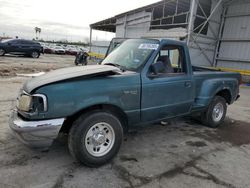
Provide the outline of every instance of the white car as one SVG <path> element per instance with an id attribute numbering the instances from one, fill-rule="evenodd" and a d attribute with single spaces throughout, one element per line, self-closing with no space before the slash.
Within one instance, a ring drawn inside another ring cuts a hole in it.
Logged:
<path id="1" fill-rule="evenodd" d="M 61 48 L 63 47 L 58 46 L 57 45 L 54 49 L 55 54 L 65 54 L 65 49 Z"/>

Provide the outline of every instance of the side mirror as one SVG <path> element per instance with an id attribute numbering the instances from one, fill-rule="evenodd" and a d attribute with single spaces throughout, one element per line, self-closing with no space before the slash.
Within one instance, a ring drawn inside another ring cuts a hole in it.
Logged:
<path id="1" fill-rule="evenodd" d="M 9 42 L 6 44 L 10 46 L 12 44 Z"/>
<path id="2" fill-rule="evenodd" d="M 151 65 L 150 68 L 150 73 L 155 76 L 156 75 L 158 75 L 160 73 L 164 73 L 165 71 L 165 67 L 162 61 L 157 61 L 157 62 Z"/>

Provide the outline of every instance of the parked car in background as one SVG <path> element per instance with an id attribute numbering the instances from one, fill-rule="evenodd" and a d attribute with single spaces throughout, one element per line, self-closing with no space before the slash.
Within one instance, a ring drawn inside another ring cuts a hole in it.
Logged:
<path id="1" fill-rule="evenodd" d="M 55 53 L 54 52 L 54 49 L 53 48 L 48 46 L 44 46 L 44 53 L 51 54 Z"/>
<path id="2" fill-rule="evenodd" d="M 54 53 L 57 54 L 65 54 L 65 49 L 64 48 L 60 46 L 56 46 L 54 49 Z"/>
<path id="3" fill-rule="evenodd" d="M 40 42 L 40 43 L 44 50 L 44 53 L 49 54 L 61 54 L 72 55 L 76 56 L 77 54 L 78 53 L 82 51 L 86 52 L 90 50 L 89 49 L 82 46 L 66 44 L 52 43 L 44 42 Z"/>
<path id="4" fill-rule="evenodd" d="M 80 51 L 75 48 L 66 48 L 65 53 L 65 54 L 70 55 L 78 55 L 76 54 Z"/>
<path id="5" fill-rule="evenodd" d="M 43 47 L 38 42 L 29 40 L 17 39 L 8 39 L 10 40 L 5 40 L 1 42 L 0 43 L 0 56 L 2 56 L 6 54 L 25 55 L 30 56 L 34 58 L 39 58 L 40 54 L 43 53 Z"/>

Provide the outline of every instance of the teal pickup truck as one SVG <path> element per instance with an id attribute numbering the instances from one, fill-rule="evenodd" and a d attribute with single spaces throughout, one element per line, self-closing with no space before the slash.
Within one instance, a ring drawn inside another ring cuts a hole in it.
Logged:
<path id="1" fill-rule="evenodd" d="M 77 160 L 88 166 L 99 166 L 106 163 L 114 157 L 120 148 L 123 138 L 123 133 L 133 126 L 149 124 L 172 118 L 194 114 L 199 114 L 203 123 L 210 127 L 218 127 L 224 120 L 228 106 L 239 98 L 239 86 L 241 79 L 240 74 L 207 70 L 197 67 L 192 67 L 188 49 L 185 43 L 179 41 L 169 40 L 141 39 L 128 39 L 110 53 L 104 60 L 101 65 L 94 65 L 59 69 L 32 79 L 25 83 L 19 95 L 16 108 L 13 112 L 10 119 L 10 127 L 20 140 L 33 147 L 49 147 L 60 131 L 68 133 L 68 144 L 70 152 Z"/>

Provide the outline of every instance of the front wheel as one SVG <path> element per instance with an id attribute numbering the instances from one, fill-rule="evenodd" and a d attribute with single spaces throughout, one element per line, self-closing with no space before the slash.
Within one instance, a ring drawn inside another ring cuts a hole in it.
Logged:
<path id="1" fill-rule="evenodd" d="M 0 56 L 4 56 L 5 54 L 5 50 L 1 48 L 0 49 Z"/>
<path id="2" fill-rule="evenodd" d="M 77 67 L 78 64 L 78 59 L 76 57 L 74 62 Z"/>
<path id="3" fill-rule="evenodd" d="M 90 167 L 97 167 L 102 165 L 106 163 L 112 159 L 118 152 L 122 142 L 123 138 L 123 129 L 121 123 L 117 117 L 112 114 L 105 112 L 96 111 L 89 114 L 82 115 L 81 117 L 76 120 L 71 129 L 69 135 L 69 139 L 68 143 L 70 152 L 77 160 L 86 165 Z"/>
<path id="4" fill-rule="evenodd" d="M 203 124 L 210 127 L 215 128 L 219 127 L 223 122 L 225 118 L 227 110 L 227 106 L 226 101 L 223 97 L 219 96 L 215 96 L 209 105 L 206 111 L 202 114 L 201 119 Z"/>

